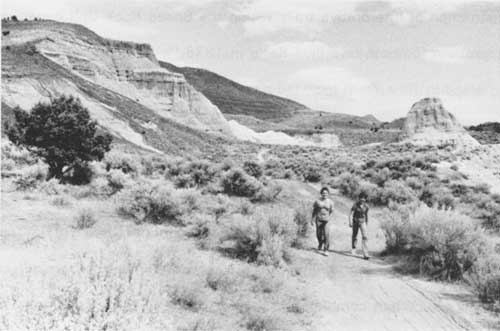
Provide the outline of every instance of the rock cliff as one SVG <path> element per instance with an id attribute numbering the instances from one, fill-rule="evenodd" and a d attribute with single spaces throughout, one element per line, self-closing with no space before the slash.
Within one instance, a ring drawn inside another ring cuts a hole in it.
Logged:
<path id="1" fill-rule="evenodd" d="M 51 21 L 30 21 L 26 22 L 6 23 L 3 28 L 11 32 L 2 38 L 2 46 L 13 47 L 29 44 L 33 52 L 36 52 L 85 79 L 132 99 L 150 108 L 163 117 L 202 131 L 228 136 L 232 136 L 229 126 L 220 111 L 206 98 L 187 83 L 183 75 L 161 68 L 151 47 L 146 44 L 109 40 L 101 37 L 82 26 Z M 2 81 L 8 87 L 16 78 L 11 75 Z M 6 103 L 23 97 L 19 95 L 6 98 Z M 38 84 L 33 81 L 24 81 L 24 84 Z M 3 70 L 2 74 L 10 75 Z"/>

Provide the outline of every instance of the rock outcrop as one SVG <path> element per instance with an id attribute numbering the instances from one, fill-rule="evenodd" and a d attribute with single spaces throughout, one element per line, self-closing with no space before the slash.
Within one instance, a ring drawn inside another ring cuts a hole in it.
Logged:
<path id="1" fill-rule="evenodd" d="M 229 125 L 218 108 L 211 103 L 206 97 L 189 85 L 182 74 L 170 72 L 160 66 L 153 51 L 149 45 L 130 42 L 116 41 L 103 38 L 82 26 L 52 21 L 9 23 L 9 35 L 2 37 L 2 46 L 13 47 L 29 44 L 33 51 L 41 54 L 52 61 L 83 78 L 136 101 L 155 111 L 158 115 L 199 130 L 226 136 L 232 136 Z M 2 73 L 2 83 L 6 85 L 19 84 L 20 77 L 9 77 L 9 72 Z M 15 99 L 22 99 L 22 95 L 5 97 L 6 104 Z M 33 83 L 33 88 L 38 88 L 36 80 L 30 79 L 21 82 L 29 85 Z"/>
<path id="2" fill-rule="evenodd" d="M 453 114 L 449 113 L 443 106 L 441 100 L 437 98 L 424 98 L 413 105 L 405 120 L 403 128 L 403 134 L 405 141 L 420 145 L 452 145 L 460 147 L 473 147 L 480 146 L 478 142 L 468 134 L 458 121 Z"/>

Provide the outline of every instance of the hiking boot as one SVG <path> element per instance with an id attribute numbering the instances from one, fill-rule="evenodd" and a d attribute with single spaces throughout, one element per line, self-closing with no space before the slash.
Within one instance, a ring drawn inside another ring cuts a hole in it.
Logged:
<path id="1" fill-rule="evenodd" d="M 354 249 L 351 249 L 351 255 L 356 255 L 356 249 L 352 248 Z"/>
<path id="2" fill-rule="evenodd" d="M 323 255 L 325 256 L 329 256 L 328 252 L 327 251 L 323 251 Z"/>
<path id="3" fill-rule="evenodd" d="M 363 259 L 368 260 L 371 258 L 368 256 L 364 256 Z"/>

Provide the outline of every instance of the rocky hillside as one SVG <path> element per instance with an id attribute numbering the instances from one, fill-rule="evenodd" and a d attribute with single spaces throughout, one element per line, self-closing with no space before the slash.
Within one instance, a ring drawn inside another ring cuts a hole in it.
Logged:
<path id="1" fill-rule="evenodd" d="M 500 123 L 496 122 L 486 122 L 488 123 L 484 123 L 474 126 L 467 127 L 468 133 L 482 144 L 500 144 Z"/>
<path id="2" fill-rule="evenodd" d="M 222 137 L 231 135 L 227 122 L 217 108 L 187 83 L 182 76 L 159 67 L 149 46 L 140 44 L 116 42 L 103 39 L 82 26 L 51 21 L 3 22 L 2 51 L 2 104 L 6 110 L 16 106 L 29 110 L 36 103 L 61 94 L 70 94 L 79 98 L 102 127 L 121 139 L 145 149 L 180 154 L 188 150 L 193 155 L 220 148 Z M 206 132 L 220 134 L 220 138 Z M 2 122 L 10 118 L 7 113 Z"/>
<path id="3" fill-rule="evenodd" d="M 457 120 L 454 115 L 449 112 L 444 108 L 440 99 L 436 98 L 424 98 L 414 104 L 406 117 L 403 128 L 403 136 L 410 142 L 418 144 L 433 145 L 439 145 L 448 144 L 472 147 L 480 145 L 475 139 L 471 137 Z"/>
<path id="4" fill-rule="evenodd" d="M 178 67 L 172 64 L 165 62 L 160 62 L 161 66 L 170 71 L 182 74 L 191 85 L 201 92 L 225 114 L 240 115 L 248 115 L 263 120 L 268 120 L 279 121 L 289 117 L 298 110 L 307 109 L 306 106 L 291 100 L 266 93 L 250 87 L 242 85 L 227 78 L 210 71 L 202 69 L 187 67 Z"/>

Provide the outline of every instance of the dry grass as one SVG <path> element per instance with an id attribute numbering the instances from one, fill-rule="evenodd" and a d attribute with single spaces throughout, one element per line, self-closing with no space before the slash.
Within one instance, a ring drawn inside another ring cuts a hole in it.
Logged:
<path id="1" fill-rule="evenodd" d="M 182 228 L 144 224 L 138 225 L 120 218 L 115 212 L 114 199 L 76 198 L 72 205 L 49 202 L 68 199 L 66 195 L 46 195 L 43 191 L 30 193 L 36 200 L 17 200 L 24 193 L 14 192 L 2 195 L 5 221 L 1 230 L 0 265 L 2 292 L 0 296 L 0 329 L 52 330 L 57 329 L 82 330 L 86 329 L 127 330 L 198 330 L 206 328 L 219 330 L 254 329 L 261 324 L 260 319 L 266 320 L 268 312 L 273 311 L 273 325 L 281 329 L 291 326 L 301 329 L 308 318 L 288 310 L 290 306 L 299 305 L 297 298 L 304 286 L 285 271 L 228 259 L 216 253 L 197 249 L 195 241 L 186 238 Z M 75 220 L 89 217 L 100 220 L 84 232 L 75 228 Z M 180 190 L 185 202 L 193 205 L 198 198 L 191 190 Z M 90 208 L 92 213 L 80 213 L 80 208 Z M 9 208 L 15 204 L 18 209 Z"/>

